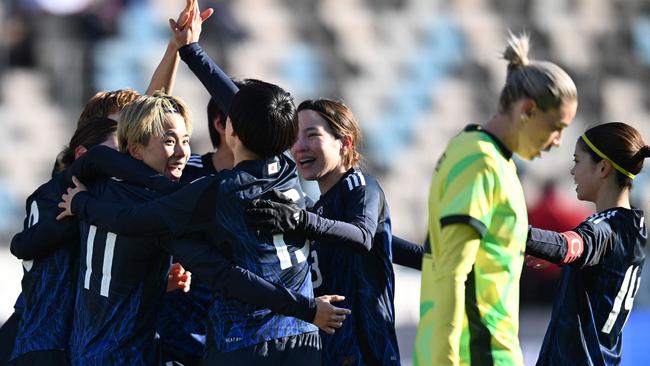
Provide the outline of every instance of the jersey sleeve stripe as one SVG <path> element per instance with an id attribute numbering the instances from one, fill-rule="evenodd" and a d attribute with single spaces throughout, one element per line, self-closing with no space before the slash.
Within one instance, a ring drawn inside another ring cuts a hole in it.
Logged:
<path id="1" fill-rule="evenodd" d="M 363 187 L 366 184 L 365 179 L 363 175 L 364 174 L 358 173 L 359 181 L 360 179 L 360 183 Z"/>
<path id="2" fill-rule="evenodd" d="M 440 219 L 441 228 L 453 224 L 466 224 L 475 229 L 482 239 L 487 232 L 487 228 L 484 223 L 477 219 L 467 215 L 451 215 L 449 216 L 445 216 Z"/>

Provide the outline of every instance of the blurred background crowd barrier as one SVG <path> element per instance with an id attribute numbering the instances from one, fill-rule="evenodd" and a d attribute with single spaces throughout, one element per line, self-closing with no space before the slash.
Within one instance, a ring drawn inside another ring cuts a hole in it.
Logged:
<path id="1" fill-rule="evenodd" d="M 621 120 L 638 128 L 649 143 L 650 127 L 650 2 L 641 0 L 356 0 L 202 0 L 201 7 L 214 7 L 216 14 L 204 24 L 201 45 L 231 76 L 263 79 L 280 85 L 291 91 L 298 102 L 305 98 L 328 97 L 343 99 L 356 114 L 364 131 L 364 168 L 378 178 L 390 203 L 395 233 L 421 243 L 426 229 L 428 187 L 433 168 L 448 139 L 469 123 L 481 123 L 495 112 L 498 94 L 505 78 L 506 63 L 499 59 L 508 30 L 529 32 L 532 38 L 531 58 L 551 60 L 564 68 L 574 78 L 580 95 L 576 122 L 566 131 L 562 147 L 533 162 L 518 162 L 533 223 L 566 230 L 590 214 L 593 208 L 576 200 L 570 171 L 575 140 L 590 124 Z M 128 88 L 144 91 L 169 39 L 167 18 L 176 16 L 185 3 L 181 0 L 3 0 L 0 10 L 0 244 L 0 323 L 11 313 L 22 272 L 19 262 L 9 254 L 8 245 L 14 233 L 21 230 L 26 196 L 47 180 L 55 157 L 70 138 L 83 105 L 96 91 Z M 547 322 L 558 269 L 535 273 L 526 270 L 522 278 L 522 312 L 521 337 L 527 363 L 534 363 Z M 403 361 L 408 366 L 419 304 L 419 273 L 398 267 L 396 304 Z M 643 329 L 650 327 L 650 281 L 645 274 L 626 330 L 624 364 L 650 363 L 643 351 Z M 193 151 L 203 153 L 210 149 L 204 109 L 209 96 L 181 62 L 175 93 L 187 101 L 194 114 L 195 131 L 192 141 Z M 650 202 L 650 178 L 646 172 L 637 178 L 633 192 L 634 204 L 647 209 Z"/>

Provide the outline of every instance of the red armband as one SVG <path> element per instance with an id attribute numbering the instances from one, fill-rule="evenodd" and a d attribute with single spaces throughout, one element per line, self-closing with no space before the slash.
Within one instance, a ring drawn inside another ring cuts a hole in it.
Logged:
<path id="1" fill-rule="evenodd" d="M 567 246 L 567 251 L 562 263 L 566 264 L 574 261 L 578 259 L 582 255 L 584 248 L 584 242 L 582 237 L 577 233 L 573 231 L 568 231 L 560 233 L 562 234 L 566 240 Z"/>

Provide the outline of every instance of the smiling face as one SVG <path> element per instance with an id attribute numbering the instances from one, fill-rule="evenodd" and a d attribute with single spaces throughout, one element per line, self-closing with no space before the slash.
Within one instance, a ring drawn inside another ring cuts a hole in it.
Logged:
<path id="1" fill-rule="evenodd" d="M 344 141 L 335 137 L 331 128 L 325 120 L 320 114 L 313 110 L 305 109 L 298 112 L 299 126 L 298 137 L 291 149 L 291 153 L 297 162 L 298 169 L 303 178 L 307 180 L 317 180 L 323 194 L 323 187 L 330 187 L 337 182 L 347 169 L 344 165 L 342 150 Z"/>
<path id="2" fill-rule="evenodd" d="M 190 154 L 189 135 L 186 125 L 182 117 L 176 113 L 169 113 L 165 115 L 165 128 L 162 136 L 151 136 L 147 145 L 137 144 L 135 151 L 132 155 L 145 163 L 150 167 L 167 177 L 174 180 L 179 180 Z"/>
<path id="3" fill-rule="evenodd" d="M 517 149 L 516 153 L 528 161 L 540 156 L 542 151 L 548 151 L 553 147 L 560 146 L 564 129 L 570 125 L 576 115 L 577 107 L 577 100 L 570 100 L 562 103 L 559 108 L 543 111 L 539 109 L 535 109 L 527 120 L 523 122 Z"/>
<path id="4" fill-rule="evenodd" d="M 576 143 L 574 154 L 574 165 L 570 172 L 574 177 L 574 181 L 576 185 L 577 198 L 580 200 L 595 202 L 598 186 L 599 178 L 597 174 L 598 166 L 597 168 L 598 163 L 594 162 L 589 153 L 584 150 L 584 145 L 580 143 Z"/>

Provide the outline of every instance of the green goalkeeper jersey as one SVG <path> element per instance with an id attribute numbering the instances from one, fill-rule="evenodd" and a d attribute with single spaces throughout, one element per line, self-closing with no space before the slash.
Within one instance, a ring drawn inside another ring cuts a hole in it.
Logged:
<path id="1" fill-rule="evenodd" d="M 429 195 L 428 240 L 423 261 L 420 308 L 420 321 L 417 332 L 414 356 L 415 365 L 459 364 L 464 365 L 524 365 L 518 339 L 519 281 L 523 263 L 528 224 L 524 195 L 510 151 L 496 138 L 476 125 L 471 125 L 450 141 L 434 172 Z M 458 239 L 467 237 L 468 232 L 473 239 L 466 241 Z"/>

